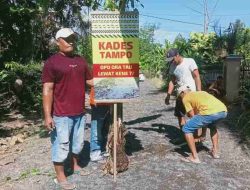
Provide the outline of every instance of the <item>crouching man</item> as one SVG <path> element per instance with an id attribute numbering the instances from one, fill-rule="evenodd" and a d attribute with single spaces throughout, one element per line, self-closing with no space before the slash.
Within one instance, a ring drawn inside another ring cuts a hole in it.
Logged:
<path id="1" fill-rule="evenodd" d="M 207 126 L 210 130 L 210 134 L 213 146 L 210 152 L 213 158 L 219 158 L 218 149 L 218 132 L 215 125 L 217 121 L 221 119 L 226 118 L 227 114 L 227 109 L 225 105 L 219 100 L 205 91 L 201 91 L 191 92 L 188 86 L 183 86 L 179 88 L 178 93 L 182 100 L 187 114 L 191 119 L 186 122 L 182 129 L 185 135 L 185 138 L 191 151 L 191 155 L 188 157 L 183 159 L 183 161 L 196 163 L 200 163 L 200 162 L 195 145 L 195 142 L 193 134 L 197 129 Z"/>

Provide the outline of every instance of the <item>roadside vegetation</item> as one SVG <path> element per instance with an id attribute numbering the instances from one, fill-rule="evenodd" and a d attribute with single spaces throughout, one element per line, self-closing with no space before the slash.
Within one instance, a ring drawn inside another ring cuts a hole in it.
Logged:
<path id="1" fill-rule="evenodd" d="M 28 1 L 6 1 L 1 5 L 0 20 L 0 82 L 0 121 L 4 120 L 6 114 L 13 110 L 18 110 L 24 114 L 35 114 L 41 116 L 42 112 L 41 97 L 41 72 L 44 62 L 56 49 L 54 44 L 53 37 L 60 26 L 76 28 L 79 34 L 79 38 L 77 46 L 77 53 L 86 57 L 90 65 L 92 60 L 91 49 L 91 39 L 89 35 L 89 28 L 90 24 L 88 19 L 92 10 L 104 9 L 107 10 L 133 10 L 136 3 L 140 5 L 140 0 L 118 0 L 114 1 L 106 0 L 97 0 L 77 1 L 70 0 L 64 1 L 63 0 L 51 1 L 47 0 L 39 1 L 26 0 Z M 170 48 L 178 48 L 183 56 L 194 58 L 198 65 L 202 75 L 208 72 L 208 68 L 217 68 L 221 69 L 223 65 L 223 60 L 227 55 L 232 54 L 241 55 L 244 61 L 250 61 L 250 28 L 246 28 L 244 24 L 239 19 L 230 24 L 228 29 L 224 31 L 216 27 L 213 32 L 207 34 L 199 33 L 191 33 L 188 40 L 179 34 L 172 43 L 166 40 L 164 44 L 157 43 L 154 38 L 154 34 L 158 27 L 153 24 L 144 25 L 140 29 L 140 69 L 146 76 L 151 78 L 156 77 L 161 79 L 167 83 L 169 79 L 168 72 L 168 65 L 165 61 L 165 52 Z M 237 121 L 239 125 L 243 127 L 245 134 L 250 134 L 250 113 L 249 100 L 250 82 L 244 81 L 241 90 L 241 99 L 238 103 L 244 107 L 242 114 Z"/>

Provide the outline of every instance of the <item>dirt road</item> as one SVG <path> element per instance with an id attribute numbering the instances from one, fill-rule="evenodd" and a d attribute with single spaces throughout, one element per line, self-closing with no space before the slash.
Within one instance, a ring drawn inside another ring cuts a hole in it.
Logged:
<path id="1" fill-rule="evenodd" d="M 85 145 L 82 155 L 82 166 L 93 172 L 89 175 L 85 176 L 70 175 L 68 179 L 77 183 L 77 189 L 93 189 L 108 190 L 112 189 L 123 190 L 129 189 L 136 190 L 159 190 L 174 189 L 201 190 L 250 189 L 250 150 L 241 143 L 234 126 L 228 121 L 223 122 L 219 127 L 220 137 L 221 159 L 214 160 L 209 156 L 207 152 L 211 145 L 209 134 L 207 136 L 207 140 L 204 145 L 199 147 L 199 154 L 202 164 L 183 163 L 180 158 L 189 153 L 186 145 L 180 146 L 172 144 L 172 140 L 176 138 L 180 132 L 177 127 L 177 122 L 173 115 L 174 100 L 171 101 L 171 105 L 165 107 L 164 102 L 165 94 L 157 90 L 150 80 L 146 80 L 140 84 L 141 92 L 141 97 L 139 101 L 124 104 L 124 121 L 128 130 L 126 149 L 131 161 L 129 169 L 122 173 L 118 174 L 116 183 L 114 183 L 111 175 L 105 175 L 101 170 L 101 164 L 93 163 L 89 161 L 89 136 L 90 128 L 86 128 Z M 28 138 L 21 144 L 16 145 L 12 147 L 9 153 L 0 155 L 0 189 L 8 190 L 10 189 L 19 190 L 58 189 L 53 182 L 55 175 L 50 159 L 50 141 L 48 136 L 39 133 Z"/>

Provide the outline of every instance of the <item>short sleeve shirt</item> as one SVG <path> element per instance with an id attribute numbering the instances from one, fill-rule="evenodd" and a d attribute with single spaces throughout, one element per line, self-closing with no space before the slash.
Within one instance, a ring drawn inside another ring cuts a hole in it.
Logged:
<path id="1" fill-rule="evenodd" d="M 92 74 L 88 68 L 86 60 L 80 56 L 68 57 L 59 53 L 50 57 L 46 62 L 43 69 L 42 76 L 42 83 L 54 83 L 53 106 L 53 115 L 60 116 L 74 116 L 82 114 L 84 112 L 85 96 L 85 86 L 86 80 L 92 79 Z"/>
<path id="2" fill-rule="evenodd" d="M 183 58 L 183 62 L 179 64 L 171 63 L 170 67 L 169 74 L 176 76 L 177 88 L 184 85 L 188 85 L 192 91 L 196 91 L 196 85 L 194 79 L 192 75 L 192 72 L 197 69 L 198 69 L 196 62 L 191 58 Z"/>
<path id="3" fill-rule="evenodd" d="M 196 114 L 203 115 L 209 115 L 214 114 L 220 112 L 227 112 L 227 109 L 225 105 L 219 100 L 210 94 L 204 91 L 198 91 L 196 92 L 191 92 L 186 94 L 183 99 L 183 103 L 186 110 L 186 112 L 188 112 L 192 110 L 194 110 Z"/>

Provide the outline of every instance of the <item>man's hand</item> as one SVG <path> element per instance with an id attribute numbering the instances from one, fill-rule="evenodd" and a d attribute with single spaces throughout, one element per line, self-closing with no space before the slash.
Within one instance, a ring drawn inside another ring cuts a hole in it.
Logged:
<path id="1" fill-rule="evenodd" d="M 52 131 L 55 127 L 54 122 L 52 117 L 51 116 L 47 118 L 45 118 L 45 123 L 44 124 L 46 128 L 48 131 Z"/>
<path id="2" fill-rule="evenodd" d="M 170 102 L 170 94 L 168 92 L 167 95 L 165 99 L 165 104 L 168 105 L 170 104 L 169 100 Z"/>

